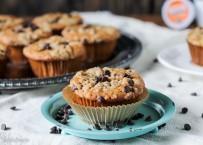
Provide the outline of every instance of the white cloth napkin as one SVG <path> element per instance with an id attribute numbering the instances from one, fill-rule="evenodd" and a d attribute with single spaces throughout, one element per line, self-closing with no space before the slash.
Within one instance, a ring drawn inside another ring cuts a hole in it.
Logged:
<path id="1" fill-rule="evenodd" d="M 142 42 L 144 50 L 141 57 L 133 64 L 133 67 L 141 72 L 143 76 L 148 88 L 151 88 L 170 96 L 177 106 L 177 112 L 175 116 L 167 125 L 167 126 L 155 134 L 148 134 L 138 137 L 126 140 L 117 141 L 113 143 L 106 141 L 94 141 L 80 138 L 69 135 L 55 135 L 49 134 L 50 129 L 53 125 L 46 120 L 42 115 L 40 109 L 41 105 L 48 97 L 61 90 L 61 86 L 24 91 L 11 95 L 0 95 L 0 124 L 4 123 L 12 129 L 5 131 L 0 130 L 0 145 L 70 145 L 113 145 L 111 144 L 120 145 L 126 144 L 135 145 L 133 144 L 142 145 L 163 145 L 183 145 L 187 144 L 194 145 L 203 145 L 203 120 L 201 117 L 201 113 L 203 113 L 203 93 L 202 89 L 203 87 L 202 78 L 183 74 L 167 69 L 158 63 L 152 63 L 152 61 L 160 50 L 175 44 L 184 42 L 187 32 L 185 31 L 179 32 L 170 30 L 166 28 L 155 25 L 155 24 L 143 22 L 132 18 L 117 16 L 107 12 L 96 12 L 94 13 L 82 13 L 83 18 L 84 16 L 86 22 L 112 25 L 121 29 L 121 30 L 139 38 Z M 184 123 L 190 123 L 192 127 L 191 131 L 186 131 L 182 130 Z M 185 116 L 179 113 L 182 107 L 188 107 L 189 111 Z M 11 106 L 15 106 L 21 110 L 18 111 L 13 111 L 9 109 Z M 197 92 L 199 96 L 190 96 L 191 92 Z M 170 88 L 166 88 L 169 81 L 174 87 Z M 178 82 L 179 75 L 183 78 L 183 82 Z"/>

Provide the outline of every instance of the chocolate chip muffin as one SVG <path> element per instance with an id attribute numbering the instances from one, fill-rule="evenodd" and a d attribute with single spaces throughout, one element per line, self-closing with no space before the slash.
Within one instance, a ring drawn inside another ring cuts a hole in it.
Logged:
<path id="1" fill-rule="evenodd" d="M 16 16 L 6 15 L 0 15 L 0 31 L 4 30 L 5 29 L 10 28 L 21 23 L 22 23 L 23 19 L 22 18 L 14 17 Z"/>
<path id="2" fill-rule="evenodd" d="M 195 28 L 192 30 L 191 31 L 188 35 L 188 36 L 187 40 L 191 56 L 192 60 L 192 62 L 198 65 L 199 65 L 203 66 L 203 28 L 198 27 L 196 28 Z"/>
<path id="3" fill-rule="evenodd" d="M 79 41 L 83 42 L 83 43 L 85 46 L 87 54 L 87 61 L 91 63 L 97 62 L 101 62 L 106 60 L 110 58 L 116 46 L 118 38 L 120 37 L 120 35 L 119 31 L 115 28 L 114 27 L 97 25 L 83 24 L 83 25 L 72 27 L 68 27 L 63 30 L 62 34 L 66 39 L 70 40 Z"/>
<path id="4" fill-rule="evenodd" d="M 35 25 L 40 25 L 44 26 L 49 27 L 51 28 L 54 34 L 60 34 L 63 29 L 67 26 L 77 25 L 82 23 L 82 19 L 79 14 L 73 13 L 48 13 L 37 17 L 33 19 L 33 23 L 37 24 Z"/>
<path id="5" fill-rule="evenodd" d="M 52 37 L 45 39 L 41 40 L 26 47 L 23 52 L 24 54 L 28 59 L 33 71 L 36 76 L 41 77 L 50 77 L 62 75 L 68 72 L 76 71 L 76 70 L 80 69 L 80 65 L 83 60 L 85 59 L 86 55 L 85 50 L 82 44 L 79 42 L 68 41 L 64 38 L 60 36 L 52 36 Z"/>
<path id="6" fill-rule="evenodd" d="M 120 68 L 110 68 L 106 67 L 102 68 L 96 67 L 84 71 L 80 71 L 76 73 L 70 81 L 70 85 L 63 90 L 64 99 L 68 101 L 68 102 L 77 114 L 86 122 L 92 124 L 92 122 L 99 124 L 112 123 L 116 121 L 123 121 L 132 117 L 135 113 L 136 108 L 147 98 L 148 94 L 143 80 L 139 74 L 133 70 L 127 70 Z"/>
<path id="7" fill-rule="evenodd" d="M 20 24 L 13 27 L 9 29 L 6 29 L 1 32 L 0 33 L 0 42 L 7 46 L 7 55 L 9 59 L 12 63 L 20 63 L 26 60 L 22 52 L 24 47 L 40 39 L 48 37 L 51 35 L 51 32 L 49 28 L 45 28 L 40 26 L 38 26 L 30 22 L 25 21 Z"/>
<path id="8" fill-rule="evenodd" d="M 5 73 L 6 63 L 6 47 L 2 44 L 0 44 L 0 78 L 3 78 Z"/>

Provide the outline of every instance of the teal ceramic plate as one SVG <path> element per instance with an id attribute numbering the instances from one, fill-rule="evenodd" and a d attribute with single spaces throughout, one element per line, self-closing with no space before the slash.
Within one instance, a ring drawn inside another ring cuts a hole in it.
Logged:
<path id="1" fill-rule="evenodd" d="M 68 121 L 69 123 L 66 125 L 64 125 L 54 119 L 54 115 L 55 115 L 57 110 L 62 106 L 66 104 L 62 96 L 62 92 L 58 93 L 51 97 L 42 104 L 42 108 L 41 108 L 43 116 L 49 121 L 53 123 L 55 125 L 62 129 L 62 134 L 78 136 L 79 137 L 90 139 L 101 140 L 114 140 L 130 138 L 138 136 L 154 131 L 158 131 L 159 126 L 167 122 L 171 119 L 174 114 L 175 110 L 175 105 L 173 101 L 168 97 L 158 92 L 151 90 L 149 90 L 150 97 L 149 98 L 146 102 L 141 105 L 137 111 L 138 112 L 143 113 L 145 117 L 141 119 L 135 121 L 134 125 L 128 125 L 123 128 L 119 129 L 118 131 L 114 130 L 110 131 L 102 130 L 97 130 L 93 128 L 89 125 L 83 122 L 79 119 L 77 115 L 72 115 Z M 146 122 L 145 118 L 150 115 L 152 119 L 152 121 Z M 89 131 L 88 128 L 92 128 Z"/>

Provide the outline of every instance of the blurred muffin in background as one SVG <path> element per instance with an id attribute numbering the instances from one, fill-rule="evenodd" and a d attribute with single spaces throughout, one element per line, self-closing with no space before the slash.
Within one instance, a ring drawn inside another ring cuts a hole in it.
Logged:
<path id="1" fill-rule="evenodd" d="M 23 20 L 24 19 L 20 18 L 10 15 L 0 15 L 0 31 L 4 30 L 5 29 L 10 28 L 23 22 Z"/>
<path id="2" fill-rule="evenodd" d="M 82 68 L 79 66 L 81 65 L 86 56 L 86 53 L 82 43 L 75 41 L 68 41 L 64 38 L 60 36 L 53 36 L 49 38 L 41 40 L 26 47 L 23 52 L 24 54 L 27 58 L 30 64 L 35 75 L 41 78 L 44 77 L 52 77 L 62 75 L 69 72 L 76 71 Z"/>
<path id="3" fill-rule="evenodd" d="M 53 34 L 61 35 L 61 31 L 67 26 L 71 26 L 75 25 L 82 24 L 82 19 L 80 15 L 75 13 L 61 13 L 57 12 L 59 13 L 48 13 L 34 18 L 33 21 L 34 24 L 39 25 L 46 27 L 50 27 L 52 30 Z"/>
<path id="4" fill-rule="evenodd" d="M 188 44 L 192 60 L 192 62 L 198 65 L 199 65 L 203 66 L 203 28 L 198 27 L 193 29 L 189 32 L 187 39 Z"/>
<path id="5" fill-rule="evenodd" d="M 120 37 L 120 32 L 115 28 L 110 26 L 94 25 L 86 24 L 81 25 L 72 27 L 67 27 L 63 30 L 62 34 L 67 40 L 76 41 L 81 41 L 84 45 L 86 49 L 87 55 L 87 62 L 93 63 L 98 62 L 102 62 L 110 58 L 116 46 L 118 38 Z"/>

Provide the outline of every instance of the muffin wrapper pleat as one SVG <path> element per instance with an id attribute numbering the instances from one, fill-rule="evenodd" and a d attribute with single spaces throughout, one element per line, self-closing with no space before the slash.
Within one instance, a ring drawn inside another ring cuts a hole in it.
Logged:
<path id="1" fill-rule="evenodd" d="M 188 43 L 189 48 L 190 52 L 190 53 L 192 60 L 192 62 L 198 65 L 199 65 L 203 66 L 203 47 L 202 46 L 194 45 L 189 42 Z"/>
<path id="2" fill-rule="evenodd" d="M 75 95 L 71 90 L 71 89 L 67 87 L 63 91 L 64 98 L 71 106 L 74 112 L 85 122 L 94 126 L 96 124 L 101 125 L 99 126 L 108 125 L 113 125 L 117 122 L 125 122 L 130 119 L 136 114 L 136 110 L 148 97 L 148 96 L 137 102 L 125 105 L 110 106 L 100 107 L 92 107 L 80 105 L 73 102 L 73 98 Z"/>

